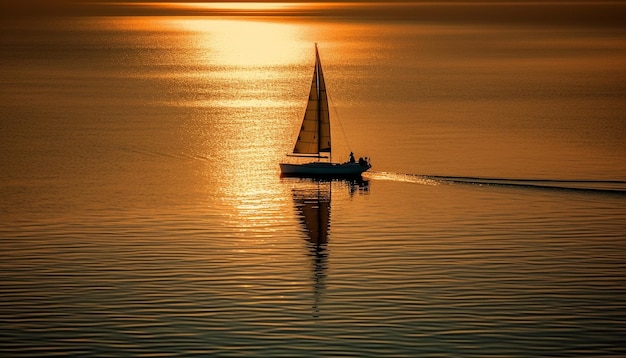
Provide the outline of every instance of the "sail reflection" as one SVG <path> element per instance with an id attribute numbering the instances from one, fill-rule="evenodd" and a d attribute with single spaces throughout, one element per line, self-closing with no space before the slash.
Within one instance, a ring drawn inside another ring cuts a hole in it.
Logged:
<path id="1" fill-rule="evenodd" d="M 299 179 L 296 186 L 292 189 L 292 193 L 296 214 L 300 222 L 306 245 L 308 255 L 311 259 L 313 290 L 313 316 L 318 317 L 321 300 L 325 291 L 328 266 L 329 252 L 328 245 L 330 233 L 331 217 L 331 197 L 333 183 L 340 183 L 342 188 L 348 187 L 348 195 L 352 196 L 356 193 L 369 193 L 369 182 L 363 179 L 345 180 Z"/>
<path id="2" fill-rule="evenodd" d="M 316 318 L 319 311 L 319 304 L 325 288 L 325 281 L 327 274 L 328 262 L 328 250 L 327 246 L 330 228 L 331 181 L 327 181 L 303 180 L 298 187 L 292 189 L 294 203 L 295 209 L 305 236 L 308 253 L 312 260 L 313 298 L 313 313 Z"/>

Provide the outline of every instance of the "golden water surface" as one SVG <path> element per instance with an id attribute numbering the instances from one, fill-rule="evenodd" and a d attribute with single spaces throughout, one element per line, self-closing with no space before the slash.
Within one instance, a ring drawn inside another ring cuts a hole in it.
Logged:
<path id="1" fill-rule="evenodd" d="M 458 3 L 412 5 L 402 9 L 360 4 L 308 7 L 298 4 L 91 4 L 79 15 L 3 21 L 0 42 L 0 317 L 3 323 L 0 350 L 6 356 L 70 355 L 205 355 L 510 356 L 624 356 L 626 266 L 626 174 L 624 136 L 626 132 L 626 47 L 624 27 L 605 14 L 624 13 L 620 2 L 576 3 L 495 5 Z M 318 43 L 332 105 L 335 158 L 347 160 L 349 152 L 372 158 L 373 169 L 360 181 L 318 181 L 280 178 L 278 162 L 292 147 L 303 115 L 313 70 L 314 43 Z"/>

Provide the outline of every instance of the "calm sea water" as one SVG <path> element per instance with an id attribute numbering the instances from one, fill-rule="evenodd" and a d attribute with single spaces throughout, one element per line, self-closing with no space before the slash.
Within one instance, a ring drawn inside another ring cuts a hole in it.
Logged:
<path id="1" fill-rule="evenodd" d="M 329 17 L 76 16 L 67 18 L 3 22 L 0 40 L 0 307 L 0 349 L 4 356 L 194 356 L 217 355 L 306 356 L 622 356 L 626 354 L 626 144 L 626 30 L 622 27 L 514 22 L 509 25 L 477 22 L 375 21 Z M 303 112 L 313 67 L 315 41 L 319 46 L 334 112 L 346 134 L 335 131 L 335 158 L 345 159 L 349 150 L 372 158 L 373 170 L 360 182 L 280 179 L 278 162 L 292 146 Z"/>

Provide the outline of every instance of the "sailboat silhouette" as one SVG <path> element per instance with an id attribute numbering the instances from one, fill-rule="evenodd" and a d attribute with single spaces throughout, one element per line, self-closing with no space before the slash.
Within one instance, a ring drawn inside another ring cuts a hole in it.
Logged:
<path id="1" fill-rule="evenodd" d="M 280 163 L 281 175 L 286 176 L 313 177 L 338 178 L 345 177 L 360 177 L 362 173 L 371 168 L 369 160 L 361 158 L 356 163 L 352 153 L 348 162 L 335 164 L 332 160 L 331 125 L 327 88 L 316 43 L 315 48 L 315 67 L 307 105 L 298 136 L 292 153 L 287 157 L 314 158 L 318 160 L 301 164 L 284 161 Z M 321 161 L 322 157 L 329 161 Z"/>

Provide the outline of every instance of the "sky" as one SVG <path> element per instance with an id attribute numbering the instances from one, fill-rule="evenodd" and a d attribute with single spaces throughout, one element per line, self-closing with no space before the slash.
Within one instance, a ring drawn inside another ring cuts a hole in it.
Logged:
<path id="1" fill-rule="evenodd" d="M 249 9 L 241 8 L 234 11 L 222 8 L 147 5 L 146 3 L 241 3 L 249 2 L 282 3 L 292 2 L 325 3 L 330 1 L 289 1 L 285 0 L 259 1 L 224 0 L 218 1 L 178 0 L 19 0 L 0 0 L 0 17 L 9 18 L 36 17 L 55 15 L 120 15 L 190 15 L 211 16 L 234 15 L 323 15 L 369 19 L 405 20 L 440 22 L 446 21 L 480 23 L 507 23 L 518 22 L 561 25 L 568 24 L 617 27 L 622 29 L 626 27 L 626 0 L 552 0 L 548 1 L 534 0 L 393 0 L 394 3 L 414 4 L 412 6 L 394 7 L 390 2 L 366 0 L 343 0 L 331 2 L 349 3 L 353 5 L 341 7 L 309 9 L 300 7 L 270 11 L 262 9 Z M 353 3 L 380 4 L 375 7 L 358 6 Z M 456 6 L 449 6 L 452 2 Z"/>

